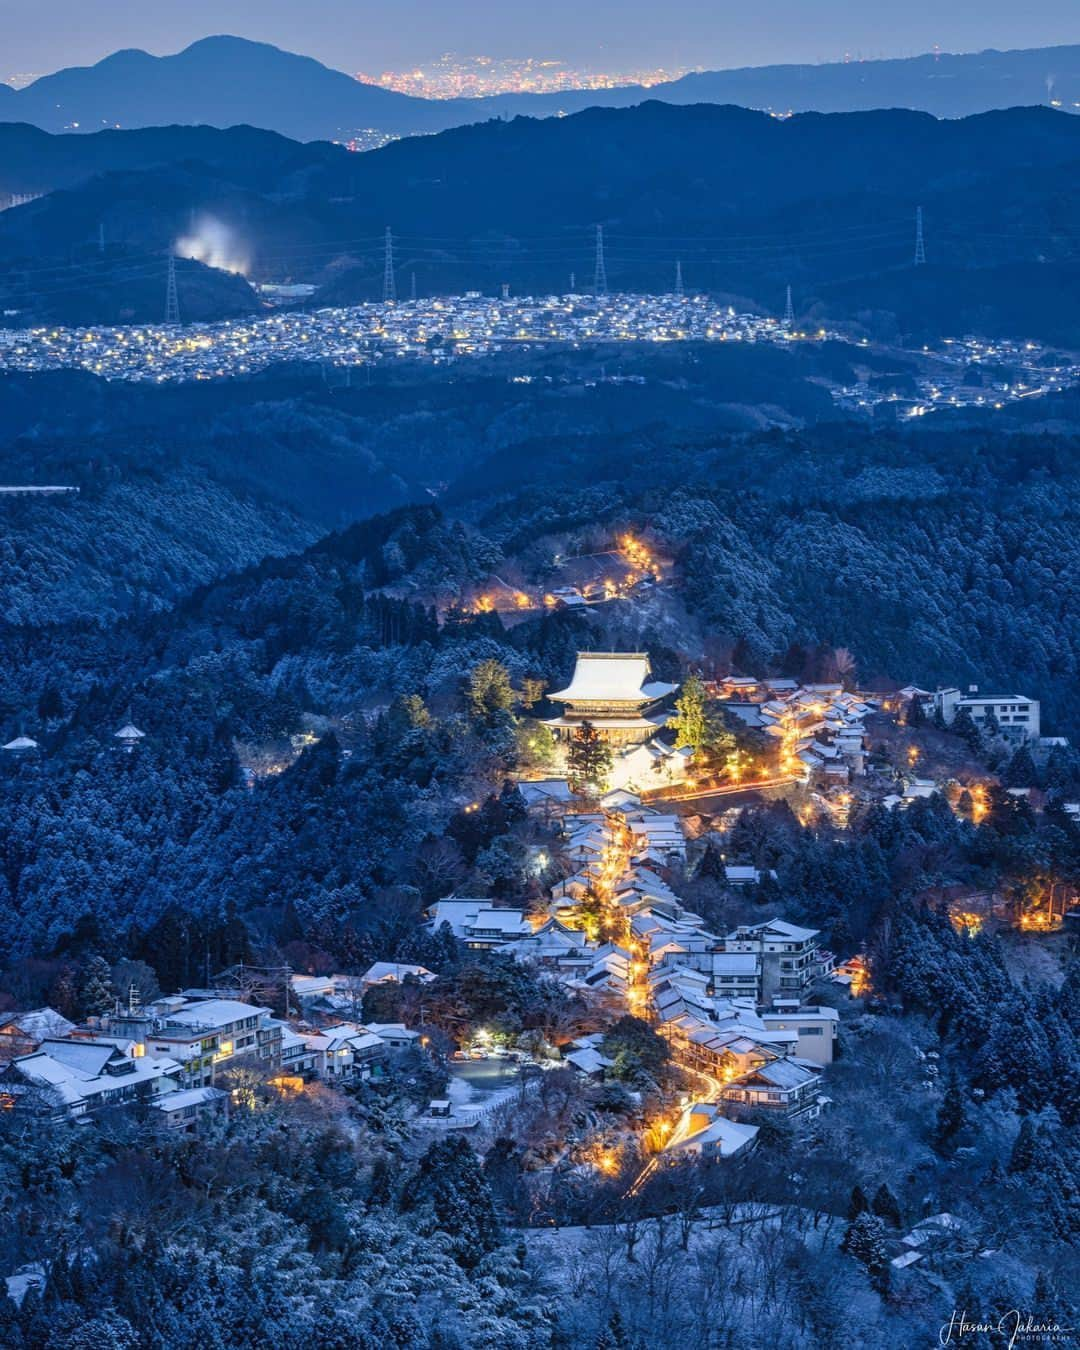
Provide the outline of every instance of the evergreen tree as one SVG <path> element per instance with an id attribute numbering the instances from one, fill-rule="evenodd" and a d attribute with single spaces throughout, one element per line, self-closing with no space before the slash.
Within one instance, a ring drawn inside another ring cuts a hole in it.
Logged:
<path id="1" fill-rule="evenodd" d="M 861 1263 L 876 1284 L 886 1278 L 889 1263 L 885 1227 L 881 1218 L 867 1211 L 859 1214 L 848 1227 L 841 1244 L 841 1249 Z"/>
<path id="2" fill-rule="evenodd" d="M 469 1142 L 459 1134 L 436 1141 L 428 1148 L 402 1194 L 402 1209 L 408 1212 L 424 1206 L 430 1209 L 437 1227 L 453 1237 L 457 1261 L 467 1269 L 471 1269 L 499 1243 L 499 1226 L 490 1189 L 483 1175 L 480 1164 Z"/>
<path id="3" fill-rule="evenodd" d="M 982 735 L 972 716 L 969 708 L 961 707 L 951 723 L 949 730 L 963 740 L 972 754 L 977 756 L 981 755 L 983 748 Z"/>
<path id="4" fill-rule="evenodd" d="M 675 705 L 676 714 L 671 723 L 676 735 L 676 748 L 690 748 L 698 755 L 710 740 L 710 718 L 708 712 L 704 684 L 698 675 L 692 673 L 684 683 Z"/>
<path id="5" fill-rule="evenodd" d="M 567 759 L 569 781 L 574 791 L 583 794 L 604 791 L 613 762 L 612 748 L 601 737 L 591 722 L 586 720 L 575 732 L 570 744 Z"/>
<path id="6" fill-rule="evenodd" d="M 1011 1152 L 1008 1164 L 1009 1174 L 1018 1174 L 1028 1172 L 1036 1162 L 1039 1152 L 1039 1147 L 1036 1128 L 1031 1116 L 1027 1116 L 1022 1121 Z"/>
<path id="7" fill-rule="evenodd" d="M 115 1006 L 116 992 L 112 982 L 110 966 L 100 955 L 92 954 L 84 958 L 79 971 L 78 982 L 78 1008 L 82 1017 L 101 1015 L 110 1011 Z"/>
<path id="8" fill-rule="evenodd" d="M 870 1211 L 870 1203 L 861 1185 L 857 1184 L 853 1188 L 850 1196 L 847 1216 L 850 1222 L 856 1219 L 862 1214 Z"/>
<path id="9" fill-rule="evenodd" d="M 926 725 L 927 718 L 923 702 L 918 696 L 913 696 L 908 702 L 905 713 L 905 721 L 908 726 L 914 728 L 920 728 Z"/>
<path id="10" fill-rule="evenodd" d="M 872 1212 L 893 1228 L 900 1228 L 902 1224 L 902 1217 L 898 1200 L 887 1184 L 883 1182 L 874 1195 L 871 1206 Z"/>
<path id="11" fill-rule="evenodd" d="M 1005 768 L 1002 776 L 1005 787 L 1016 788 L 1024 788 L 1038 786 L 1038 773 L 1029 749 L 1026 745 L 1020 745 L 1013 754 Z"/>
<path id="12" fill-rule="evenodd" d="M 934 1141 L 939 1149 L 948 1148 L 957 1135 L 965 1126 L 967 1122 L 965 1097 L 957 1079 L 954 1075 L 947 1085 L 943 1099 L 938 1111 L 933 1134 Z"/>

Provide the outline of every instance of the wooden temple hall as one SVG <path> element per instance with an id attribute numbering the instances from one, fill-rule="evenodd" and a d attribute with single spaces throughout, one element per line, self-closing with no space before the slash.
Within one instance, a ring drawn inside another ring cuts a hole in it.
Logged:
<path id="1" fill-rule="evenodd" d="M 645 653 L 582 652 L 578 654 L 573 678 L 568 688 L 548 694 L 549 699 L 564 705 L 562 716 L 545 721 L 559 739 L 569 740 L 585 721 L 589 721 L 602 738 L 617 747 L 645 743 L 665 725 L 669 715 L 659 707 L 680 686 L 652 680 L 648 657 Z"/>

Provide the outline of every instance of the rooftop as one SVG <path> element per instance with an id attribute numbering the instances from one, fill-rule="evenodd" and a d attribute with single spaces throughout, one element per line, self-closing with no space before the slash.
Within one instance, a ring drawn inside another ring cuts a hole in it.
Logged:
<path id="1" fill-rule="evenodd" d="M 584 652 L 578 654 L 574 674 L 569 686 L 548 696 L 555 701 L 624 702 L 638 705 L 656 700 L 674 691 L 677 685 L 649 681 L 651 674 L 648 655 L 644 653 Z"/>

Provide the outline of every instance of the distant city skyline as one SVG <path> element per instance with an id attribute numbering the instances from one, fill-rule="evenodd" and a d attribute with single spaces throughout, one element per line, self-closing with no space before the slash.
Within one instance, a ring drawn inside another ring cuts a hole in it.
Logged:
<path id="1" fill-rule="evenodd" d="M 159 55 L 176 51 L 205 36 L 227 32 L 303 53 L 345 72 L 399 70 L 430 62 L 447 50 L 466 56 L 551 59 L 598 71 L 661 67 L 726 67 L 908 56 L 932 50 L 970 51 L 1080 43 L 1080 7 L 1072 0 L 1037 0 L 1020 11 L 1006 0 L 909 0 L 868 5 L 862 0 L 776 0 L 770 5 L 752 7 L 727 0 L 595 0 L 586 8 L 575 0 L 554 0 L 529 10 L 498 0 L 464 0 L 452 8 L 442 0 L 398 0 L 392 7 L 369 0 L 312 0 L 301 6 L 293 0 L 190 0 L 182 7 L 147 5 L 145 0 L 114 0 L 108 5 L 92 0 L 0 0 L 4 44 L 0 79 L 48 73 L 69 65 L 91 64 L 120 48 L 138 47 Z"/>

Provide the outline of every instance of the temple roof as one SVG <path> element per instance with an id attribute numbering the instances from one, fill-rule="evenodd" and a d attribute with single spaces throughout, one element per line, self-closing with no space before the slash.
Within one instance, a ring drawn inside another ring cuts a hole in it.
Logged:
<path id="1" fill-rule="evenodd" d="M 644 653 L 598 653 L 578 653 L 574 674 L 570 686 L 560 691 L 551 693 L 549 697 L 557 701 L 574 702 L 578 701 L 643 703 L 659 699 L 674 691 L 677 685 L 649 681 L 650 671 L 648 656 Z"/>

